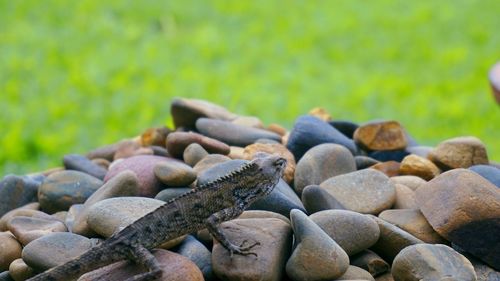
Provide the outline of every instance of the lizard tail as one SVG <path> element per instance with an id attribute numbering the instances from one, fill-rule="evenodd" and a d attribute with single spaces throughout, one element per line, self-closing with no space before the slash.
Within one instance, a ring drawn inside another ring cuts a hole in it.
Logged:
<path id="1" fill-rule="evenodd" d="M 28 281 L 62 281 L 73 280 L 82 274 L 99 268 L 125 258 L 124 256 L 115 255 L 114 257 L 110 256 L 109 249 L 100 245 L 93 248 L 74 259 L 63 264 L 50 269 L 27 280 Z"/>

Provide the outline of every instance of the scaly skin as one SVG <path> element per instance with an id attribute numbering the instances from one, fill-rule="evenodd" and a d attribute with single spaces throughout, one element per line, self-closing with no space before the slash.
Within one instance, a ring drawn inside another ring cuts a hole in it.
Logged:
<path id="1" fill-rule="evenodd" d="M 232 172 L 168 202 L 146 215 L 80 256 L 64 264 L 51 269 L 32 278 L 27 281 L 64 281 L 73 279 L 84 273 L 121 260 L 128 259 L 145 266 L 149 271 L 135 276 L 126 280 L 156 280 L 162 277 L 162 272 L 158 263 L 149 250 L 154 248 L 166 241 L 207 228 L 214 238 L 220 242 L 231 254 L 250 255 L 257 255 L 249 250 L 259 243 L 249 245 L 245 247 L 232 244 L 226 237 L 219 227 L 220 223 L 236 218 L 253 202 L 269 194 L 274 188 L 282 176 L 287 161 L 279 156 L 263 154 L 257 154 L 255 159 Z"/>

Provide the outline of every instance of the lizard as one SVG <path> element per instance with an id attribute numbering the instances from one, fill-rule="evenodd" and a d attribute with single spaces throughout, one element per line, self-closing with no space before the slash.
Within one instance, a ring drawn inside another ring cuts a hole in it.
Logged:
<path id="1" fill-rule="evenodd" d="M 257 153 L 254 159 L 227 174 L 194 189 L 169 201 L 115 233 L 110 237 L 79 256 L 61 265 L 52 268 L 27 280 L 30 281 L 56 281 L 69 280 L 76 278 L 82 274 L 121 260 L 130 260 L 145 267 L 149 271 L 133 276 L 125 281 L 132 281 L 159 280 L 163 274 L 159 264 L 150 251 L 164 242 L 206 228 L 210 233 L 230 254 L 249 255 L 258 255 L 250 250 L 260 242 L 246 245 L 248 241 L 243 241 L 240 246 L 230 242 L 219 226 L 223 222 L 236 218 L 254 201 L 270 194 L 282 176 L 287 161 L 280 156 L 263 153 Z"/>

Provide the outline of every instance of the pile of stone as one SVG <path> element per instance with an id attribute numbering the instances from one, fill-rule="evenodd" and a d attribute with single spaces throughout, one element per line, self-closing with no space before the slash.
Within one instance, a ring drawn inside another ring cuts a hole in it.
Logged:
<path id="1" fill-rule="evenodd" d="M 220 106 L 202 100 L 176 99 L 170 104 L 175 130 L 163 127 L 148 129 L 139 136 L 96 149 L 84 156 L 75 154 L 64 156 L 62 167 L 22 176 L 6 175 L 0 185 L 0 280 L 22 280 L 72 259 L 165 202 L 239 167 L 259 152 L 277 153 L 289 160 L 284 175 L 270 196 L 256 202 L 237 219 L 221 224 L 230 240 L 237 244 L 245 240 L 261 243 L 252 249 L 258 255 L 232 256 L 204 230 L 166 242 L 154 252 L 164 271 L 163 280 L 288 280 L 299 281 L 334 280 L 500 280 L 500 203 L 500 170 L 498 164 L 489 161 L 484 143 L 474 137 L 459 137 L 446 140 L 435 147 L 420 146 L 397 121 L 374 121 L 363 124 L 334 120 L 324 110 L 316 109 L 298 118 L 290 131 L 277 124 L 266 126 L 256 117 L 237 115 Z M 123 280 L 145 269 L 123 260 L 83 275 L 77 280 Z"/>

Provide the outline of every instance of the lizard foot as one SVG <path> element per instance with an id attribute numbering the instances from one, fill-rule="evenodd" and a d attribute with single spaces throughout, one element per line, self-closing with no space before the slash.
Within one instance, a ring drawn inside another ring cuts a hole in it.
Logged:
<path id="1" fill-rule="evenodd" d="M 258 257 L 257 253 L 249 251 L 252 249 L 252 248 L 258 245 L 260 245 L 260 242 L 256 242 L 247 246 L 243 246 L 248 242 L 248 240 L 244 240 L 239 247 L 233 244 L 230 244 L 229 249 L 231 259 L 233 256 L 233 254 L 237 254 L 245 256 L 249 255 L 253 255 L 256 257 Z"/>

